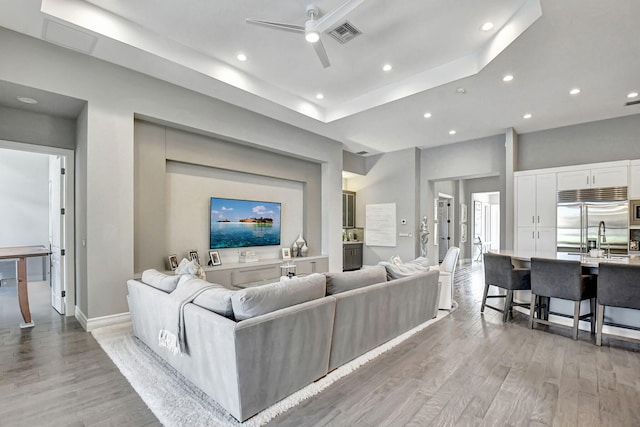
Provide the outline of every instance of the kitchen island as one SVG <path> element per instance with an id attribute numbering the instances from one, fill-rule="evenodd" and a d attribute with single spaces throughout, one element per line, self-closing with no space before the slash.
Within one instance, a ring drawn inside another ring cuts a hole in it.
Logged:
<path id="1" fill-rule="evenodd" d="M 577 254 L 561 252 L 556 252 L 533 255 L 529 253 L 509 250 L 490 251 L 511 257 L 514 265 L 528 268 L 532 257 L 549 259 L 574 260 L 581 262 L 585 273 L 597 275 L 599 264 L 604 263 L 616 263 L 640 266 L 640 256 L 634 255 L 627 256 L 615 255 L 608 258 L 599 258 L 591 257 L 586 254 Z M 606 307 L 605 312 L 603 333 L 608 334 L 618 335 L 640 340 L 640 310 L 612 307 Z M 569 326 L 573 315 L 573 302 L 551 297 L 549 310 L 554 322 L 563 323 Z M 530 303 L 531 298 L 531 291 L 518 291 L 515 299 L 520 302 Z M 581 312 L 589 312 L 589 300 L 584 300 L 581 306 Z M 580 330 L 590 330 L 590 322 L 580 321 Z M 525 308 L 516 307 L 515 310 L 529 314 Z M 637 330 L 624 329 L 629 327 Z M 616 327 L 620 325 L 626 328 Z"/>

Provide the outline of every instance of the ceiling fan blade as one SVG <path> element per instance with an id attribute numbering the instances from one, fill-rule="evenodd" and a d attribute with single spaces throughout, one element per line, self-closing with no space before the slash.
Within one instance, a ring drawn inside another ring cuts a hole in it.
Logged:
<path id="1" fill-rule="evenodd" d="M 256 19 L 246 18 L 245 21 L 246 23 L 285 31 L 300 33 L 305 33 L 305 27 L 303 26 L 291 24 L 273 22 L 269 21 L 258 20 Z"/>
<path id="2" fill-rule="evenodd" d="M 329 29 L 336 24 L 352 11 L 362 4 L 366 0 L 347 0 L 346 2 L 329 11 L 320 18 L 315 21 L 313 26 L 316 31 L 323 32 Z"/>
<path id="3" fill-rule="evenodd" d="M 316 53 L 318 57 L 324 68 L 327 68 L 331 66 L 329 59 L 322 43 L 320 39 L 316 42 L 312 44 Z"/>

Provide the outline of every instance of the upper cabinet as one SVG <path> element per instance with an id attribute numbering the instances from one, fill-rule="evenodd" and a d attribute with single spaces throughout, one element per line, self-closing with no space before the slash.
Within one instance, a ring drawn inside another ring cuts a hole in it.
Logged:
<path id="1" fill-rule="evenodd" d="M 624 186 L 628 185 L 628 166 L 613 166 L 609 167 L 595 167 L 588 169 L 579 169 L 557 173 L 557 191 L 590 188 L 598 188 Z"/>
<path id="2" fill-rule="evenodd" d="M 355 218 L 356 194 L 355 192 L 347 191 L 343 190 L 342 197 L 342 224 L 343 228 L 355 228 Z"/>
<path id="3" fill-rule="evenodd" d="M 628 192 L 630 199 L 640 199 L 640 160 L 636 161 L 632 161 L 629 171 L 629 176 L 630 178 Z"/>
<path id="4" fill-rule="evenodd" d="M 528 226 L 551 227 L 555 227 L 556 223 L 556 173 L 545 173 L 536 175 L 521 175 L 516 177 L 516 198 L 517 226 L 522 227 Z"/>
<path id="5" fill-rule="evenodd" d="M 516 206 L 515 213 L 516 220 L 515 239 L 515 248 L 518 253 L 526 253 L 534 255 L 555 252 L 556 246 L 556 173 L 541 173 L 539 174 L 519 174 L 515 176 L 515 202 Z"/>

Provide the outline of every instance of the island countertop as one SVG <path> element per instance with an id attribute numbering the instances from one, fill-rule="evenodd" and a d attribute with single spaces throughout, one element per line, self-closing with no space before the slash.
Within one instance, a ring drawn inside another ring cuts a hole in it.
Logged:
<path id="1" fill-rule="evenodd" d="M 572 260 L 581 261 L 582 265 L 585 267 L 597 268 L 600 263 L 616 263 L 634 265 L 640 266 L 640 256 L 634 255 L 613 255 L 608 258 L 604 257 L 600 258 L 595 257 L 591 257 L 587 254 L 580 254 L 561 252 L 553 252 L 534 255 L 530 253 L 511 251 L 513 250 L 501 250 L 497 251 L 493 250 L 489 252 L 510 256 L 516 260 L 524 262 L 529 262 L 533 257 L 540 258 L 566 260 Z"/>

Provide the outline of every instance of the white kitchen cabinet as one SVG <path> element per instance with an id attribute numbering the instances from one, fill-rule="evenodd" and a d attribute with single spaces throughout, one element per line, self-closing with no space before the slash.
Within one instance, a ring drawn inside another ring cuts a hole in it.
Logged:
<path id="1" fill-rule="evenodd" d="M 636 162 L 632 162 L 629 175 L 630 179 L 628 191 L 629 191 L 629 199 L 640 199 L 640 164 L 633 164 Z"/>
<path id="2" fill-rule="evenodd" d="M 590 188 L 598 188 L 624 186 L 628 185 L 628 166 L 613 166 L 611 167 L 598 167 L 586 169 L 579 169 L 568 171 L 558 172 L 557 177 L 557 191 Z"/>
<path id="3" fill-rule="evenodd" d="M 527 255 L 542 255 L 556 252 L 556 227 L 518 227 L 516 238 L 516 253 Z"/>
<path id="4" fill-rule="evenodd" d="M 517 253 L 539 254 L 550 252 L 555 252 L 556 246 L 556 173 L 542 173 L 540 174 L 529 174 L 515 175 L 515 185 L 516 247 Z"/>
<path id="5" fill-rule="evenodd" d="M 538 227 L 555 227 L 556 221 L 556 173 L 545 173 L 537 175 L 521 175 L 516 177 L 515 187 L 516 189 L 516 205 L 517 227 L 533 226 Z"/>

